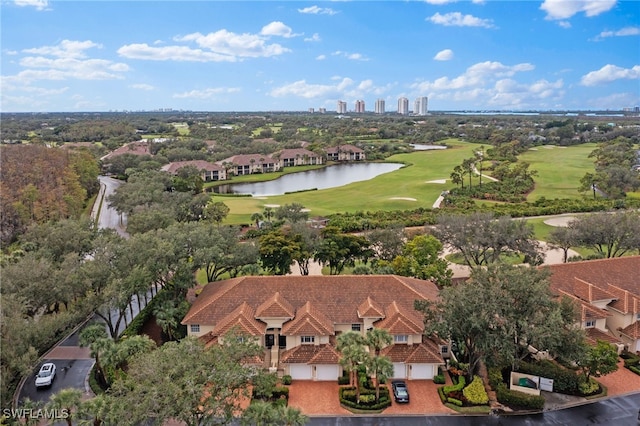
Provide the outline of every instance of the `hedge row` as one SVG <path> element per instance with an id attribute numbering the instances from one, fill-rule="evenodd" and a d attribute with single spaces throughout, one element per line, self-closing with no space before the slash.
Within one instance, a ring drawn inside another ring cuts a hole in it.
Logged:
<path id="1" fill-rule="evenodd" d="M 466 384 L 466 380 L 464 376 L 460 376 L 457 384 L 444 386 L 442 391 L 446 394 L 448 394 L 452 392 L 462 391 Z"/>
<path id="2" fill-rule="evenodd" d="M 573 371 L 564 368 L 548 360 L 543 360 L 535 363 L 528 363 L 524 362 L 520 364 L 518 371 L 524 373 L 547 378 L 554 380 L 554 391 L 560 393 L 575 395 L 580 395 L 579 386 L 581 377 Z"/>
<path id="3" fill-rule="evenodd" d="M 369 389 L 361 389 L 360 394 L 360 404 L 355 401 L 356 392 L 354 387 L 343 387 L 339 389 L 339 395 L 340 403 L 347 407 L 360 410 L 365 410 L 376 411 L 384 409 L 391 405 L 391 401 L 388 388 L 386 386 L 380 388 L 380 395 L 379 402 L 375 404 L 375 390 Z"/>
<path id="4" fill-rule="evenodd" d="M 488 371 L 489 384 L 496 393 L 496 396 L 499 402 L 509 407 L 534 410 L 542 410 L 545 402 L 544 397 L 540 396 L 532 395 L 521 392 L 508 389 L 506 384 L 503 380 L 502 374 L 500 370 L 493 368 Z"/>

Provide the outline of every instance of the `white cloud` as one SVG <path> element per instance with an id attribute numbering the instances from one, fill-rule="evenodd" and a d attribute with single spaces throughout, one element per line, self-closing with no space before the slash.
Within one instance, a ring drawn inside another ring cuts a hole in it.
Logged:
<path id="1" fill-rule="evenodd" d="M 618 0 L 545 0 L 539 8 L 547 13 L 545 19 L 550 20 L 561 20 L 570 18 L 576 14 L 584 12 L 587 17 L 592 17 L 611 10 L 616 4 Z"/>
<path id="2" fill-rule="evenodd" d="M 65 40 L 67 39 L 61 41 L 58 45 L 52 46 L 45 46 L 36 48 L 24 49 L 23 52 L 39 55 L 43 55 L 54 56 L 62 58 L 83 58 L 87 56 L 84 51 L 91 48 L 100 48 L 103 46 L 89 40 L 81 41 Z"/>
<path id="3" fill-rule="evenodd" d="M 299 14 L 300 13 L 307 14 L 323 14 L 334 15 L 338 13 L 338 12 L 330 8 L 323 8 L 319 7 L 316 5 L 308 7 L 302 9 L 298 9 Z"/>
<path id="4" fill-rule="evenodd" d="M 130 87 L 134 89 L 149 91 L 155 90 L 155 87 L 151 85 L 143 83 L 141 84 L 133 84 L 128 87 Z"/>
<path id="5" fill-rule="evenodd" d="M 435 60 L 442 61 L 447 61 L 453 59 L 454 55 L 453 51 L 450 49 L 444 49 L 436 54 L 433 59 Z"/>
<path id="6" fill-rule="evenodd" d="M 316 58 L 316 60 L 324 60 L 326 59 L 326 55 L 322 54 L 320 56 L 319 54 Z"/>
<path id="7" fill-rule="evenodd" d="M 246 33 L 242 34 L 237 34 L 223 29 L 215 32 L 204 35 L 198 32 L 179 37 L 175 37 L 174 40 L 180 42 L 188 42 L 193 41 L 200 47 L 208 50 L 207 52 L 197 53 L 198 56 L 207 60 L 226 60 L 221 57 L 226 56 L 232 57 L 231 62 L 239 58 L 247 58 L 268 57 L 275 56 L 290 52 L 290 49 L 285 48 L 279 44 L 268 44 L 266 39 L 259 35 Z M 219 58 L 210 54 L 215 54 L 220 55 Z M 169 46 L 174 48 L 183 46 Z"/>
<path id="8" fill-rule="evenodd" d="M 640 27 L 626 27 L 616 31 L 604 31 L 599 34 L 594 40 L 600 40 L 605 38 L 612 37 L 633 36 L 640 35 Z"/>
<path id="9" fill-rule="evenodd" d="M 311 37 L 308 37 L 303 40 L 306 42 L 317 42 L 321 41 L 321 39 L 318 33 L 314 33 Z"/>
<path id="10" fill-rule="evenodd" d="M 292 29 L 283 23 L 279 21 L 275 21 L 270 23 L 263 27 L 260 34 L 266 36 L 279 36 L 287 38 L 290 38 L 295 36 L 292 31 Z"/>
<path id="11" fill-rule="evenodd" d="M 351 53 L 343 51 L 336 51 L 331 54 L 333 56 L 338 56 L 346 58 L 352 60 L 364 61 L 368 61 L 369 59 L 365 56 L 360 53 Z"/>
<path id="12" fill-rule="evenodd" d="M 456 90 L 473 87 L 483 87 L 492 82 L 501 78 L 514 76 L 518 72 L 532 71 L 535 67 L 528 63 L 523 63 L 510 66 L 497 62 L 484 62 L 475 64 L 470 67 L 461 75 L 453 78 L 445 77 L 441 77 L 433 81 L 429 81 L 414 83 L 411 87 L 421 92 L 449 90 Z"/>
<path id="13" fill-rule="evenodd" d="M 590 72 L 583 76 L 580 83 L 585 86 L 593 86 L 610 82 L 621 79 L 640 79 L 640 65 L 636 65 L 629 69 L 624 68 L 609 64 L 608 64 L 599 69 L 600 70 Z"/>
<path id="14" fill-rule="evenodd" d="M 48 0 L 15 0 L 14 3 L 18 6 L 24 7 L 25 6 L 35 7 L 37 11 L 38 10 L 40 11 L 42 10 L 46 10 L 48 6 Z"/>
<path id="15" fill-rule="evenodd" d="M 176 46 L 152 47 L 145 43 L 133 44 L 123 46 L 117 50 L 118 55 L 131 59 L 135 59 L 165 61 L 169 60 L 176 61 L 209 62 L 234 62 L 238 60 L 237 56 L 219 54 L 212 52 L 204 51 L 200 49 L 193 49 L 186 46 Z"/>
<path id="16" fill-rule="evenodd" d="M 452 12 L 443 15 L 439 13 L 434 14 L 433 16 L 426 18 L 426 20 L 438 25 L 449 26 L 474 27 L 494 28 L 495 27 L 490 19 L 483 19 L 475 17 L 471 15 L 463 15 L 459 12 Z"/>
<path id="17" fill-rule="evenodd" d="M 240 88 L 221 87 L 219 88 L 209 88 L 202 90 L 194 90 L 187 92 L 173 94 L 173 98 L 178 98 L 183 99 L 187 98 L 196 99 L 210 99 L 216 97 L 217 95 L 224 94 L 239 92 Z"/>
<path id="18" fill-rule="evenodd" d="M 379 96 L 389 91 L 396 84 L 390 84 L 383 86 L 376 86 L 372 80 L 368 79 L 360 82 L 356 84 L 350 77 L 331 77 L 333 84 L 315 84 L 309 83 L 305 80 L 301 80 L 275 88 L 269 94 L 274 97 L 282 97 L 291 96 L 309 99 L 335 98 L 350 99 L 359 99 L 363 98 L 367 95 L 374 95 Z"/>

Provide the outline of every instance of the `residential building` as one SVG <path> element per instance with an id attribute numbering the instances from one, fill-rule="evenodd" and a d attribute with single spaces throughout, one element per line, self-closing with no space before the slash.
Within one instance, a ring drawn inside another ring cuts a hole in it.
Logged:
<path id="1" fill-rule="evenodd" d="M 402 97 L 398 99 L 398 108 L 397 110 L 398 114 L 404 115 L 408 115 L 409 113 L 409 101 L 406 97 Z"/>
<path id="2" fill-rule="evenodd" d="M 385 112 L 385 100 L 383 99 L 377 99 L 375 105 L 375 113 L 378 114 L 384 114 Z"/>
<path id="3" fill-rule="evenodd" d="M 551 273 L 551 292 L 559 296 L 568 296 L 579 304 L 579 316 L 578 320 L 592 342 L 600 340 L 623 345 L 633 352 L 640 352 L 640 256 L 627 256 L 623 257 L 567 263 L 549 266 Z"/>
<path id="4" fill-rule="evenodd" d="M 414 112 L 413 110 L 414 115 L 418 115 L 420 116 L 427 115 L 428 113 L 428 97 L 419 97 L 415 100 L 414 107 Z"/>
<path id="5" fill-rule="evenodd" d="M 339 145 L 335 147 L 330 147 L 325 150 L 327 154 L 327 160 L 334 161 L 362 161 L 366 160 L 366 155 L 363 149 L 350 144 L 345 144 L 343 145 Z"/>
<path id="6" fill-rule="evenodd" d="M 176 175 L 179 170 L 185 167 L 194 167 L 200 171 L 202 180 L 205 182 L 223 180 L 227 180 L 226 169 L 219 164 L 201 160 L 194 160 L 192 161 L 187 161 L 173 162 L 163 166 L 161 170 L 171 174 Z"/>
<path id="7" fill-rule="evenodd" d="M 269 155 L 257 154 L 242 154 L 229 157 L 219 162 L 228 172 L 226 172 L 238 176 L 259 173 L 267 173 L 280 170 L 280 163 Z"/>
<path id="8" fill-rule="evenodd" d="M 341 333 L 352 331 L 364 334 L 371 328 L 386 329 L 393 337 L 393 343 L 381 351 L 393 361 L 393 378 L 414 379 L 432 379 L 449 353 L 448 344 L 441 339 L 424 337 L 423 315 L 414 308 L 414 300 L 437 300 L 439 292 L 437 287 L 430 281 L 392 275 L 368 275 L 354 276 L 342 275 L 338 276 L 246 276 L 208 284 L 198 295 L 181 323 L 187 326 L 188 335 L 201 338 L 208 345 L 217 344 L 231 328 L 251 337 L 265 349 L 264 366 L 290 375 L 297 380 L 336 380 L 343 373 L 339 363 L 340 355 L 336 348 L 336 337 Z"/>
<path id="9" fill-rule="evenodd" d="M 364 100 L 357 100 L 355 103 L 355 112 L 358 113 L 365 113 L 365 104 Z"/>
<path id="10" fill-rule="evenodd" d="M 297 148 L 293 149 L 284 149 L 271 155 L 278 160 L 281 168 L 286 167 L 306 165 L 320 165 L 324 163 L 323 156 L 317 154 L 312 151 L 302 148 Z"/>
<path id="11" fill-rule="evenodd" d="M 347 112 L 347 103 L 343 101 L 338 101 L 337 104 L 337 110 L 336 110 L 338 114 L 346 114 Z"/>

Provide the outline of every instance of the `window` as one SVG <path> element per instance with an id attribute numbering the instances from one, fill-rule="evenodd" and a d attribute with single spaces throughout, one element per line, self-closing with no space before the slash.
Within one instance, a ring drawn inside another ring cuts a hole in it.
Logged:
<path id="1" fill-rule="evenodd" d="M 301 343 L 305 344 L 314 343 L 315 339 L 315 337 L 313 336 L 301 336 Z"/>
<path id="2" fill-rule="evenodd" d="M 636 319 L 639 320 L 640 320 L 640 313 L 636 314 Z"/>
<path id="3" fill-rule="evenodd" d="M 243 344 L 241 343 L 245 343 L 245 337 L 243 336 L 238 336 L 237 338 L 237 342 Z"/>
<path id="4" fill-rule="evenodd" d="M 192 324 L 190 327 L 190 331 L 193 333 L 199 333 L 200 331 L 200 325 L 198 324 Z"/>
<path id="5" fill-rule="evenodd" d="M 408 341 L 408 335 L 394 335 L 394 343 L 407 343 Z"/>
<path id="6" fill-rule="evenodd" d="M 587 320 L 585 323 L 585 327 L 587 328 L 591 328 L 595 327 L 596 323 L 596 321 L 594 320 Z"/>
<path id="7" fill-rule="evenodd" d="M 448 347 L 446 346 L 441 346 L 441 353 L 444 354 L 448 354 L 449 350 L 448 352 Z"/>
<path id="8" fill-rule="evenodd" d="M 351 330 L 354 331 L 360 332 L 361 330 L 361 324 L 359 323 L 355 323 L 351 325 Z"/>

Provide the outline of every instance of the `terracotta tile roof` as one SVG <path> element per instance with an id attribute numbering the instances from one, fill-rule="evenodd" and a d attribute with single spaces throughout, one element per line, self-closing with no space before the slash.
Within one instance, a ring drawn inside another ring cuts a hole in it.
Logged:
<path id="1" fill-rule="evenodd" d="M 605 289 L 609 286 L 606 286 L 603 288 L 598 287 L 582 279 L 575 277 L 574 279 L 573 294 L 581 299 L 589 302 L 606 300 L 615 299 L 615 296 Z"/>
<path id="2" fill-rule="evenodd" d="M 257 308 L 273 297 L 277 292 L 297 310 L 308 302 L 332 323 L 348 324 L 360 322 L 357 309 L 368 296 L 380 306 L 386 306 L 395 301 L 398 310 L 411 317 L 422 318 L 414 308 L 415 299 L 438 300 L 438 289 L 432 282 L 411 278 L 392 275 L 342 275 L 340 276 L 248 276 L 210 283 L 203 288 L 183 320 L 182 324 L 193 324 L 214 325 L 233 311 L 244 301 L 251 307 Z M 418 322 L 421 334 L 423 327 L 421 318 Z"/>
<path id="3" fill-rule="evenodd" d="M 319 345 L 323 347 L 313 356 L 309 362 L 309 364 L 338 364 L 341 357 L 335 348 L 331 345 Z"/>
<path id="4" fill-rule="evenodd" d="M 442 363 L 443 359 L 439 352 L 433 350 L 424 344 L 419 344 L 406 360 L 405 362 L 410 363 Z"/>
<path id="5" fill-rule="evenodd" d="M 205 347 L 206 348 L 210 347 L 213 345 L 218 343 L 218 337 L 214 335 L 214 332 L 210 332 L 203 335 L 198 338 L 200 341 L 204 343 Z"/>
<path id="6" fill-rule="evenodd" d="M 149 148 L 150 144 L 145 141 L 135 141 L 137 142 L 132 142 L 116 149 L 108 154 L 102 157 L 101 160 L 105 160 L 125 154 L 140 155 L 152 155 Z"/>
<path id="7" fill-rule="evenodd" d="M 634 321 L 633 323 L 626 327 L 620 330 L 621 332 L 627 336 L 628 336 L 633 339 L 640 339 L 640 321 Z"/>
<path id="8" fill-rule="evenodd" d="M 247 333 L 252 336 L 263 335 L 266 330 L 266 324 L 255 319 L 255 310 L 245 302 L 244 302 L 216 324 L 214 331 L 215 335 L 222 336 L 236 326 L 240 332 Z"/>
<path id="9" fill-rule="evenodd" d="M 297 310 L 294 319 L 284 324 L 281 331 L 281 334 L 286 336 L 291 335 L 304 335 L 315 336 L 320 335 L 325 336 L 335 334 L 334 329 L 334 323 L 327 318 L 323 313 L 318 310 L 308 301 L 302 307 Z"/>
<path id="10" fill-rule="evenodd" d="M 314 157 L 318 157 L 320 156 L 312 151 L 303 148 L 296 148 L 292 149 L 284 149 L 275 153 L 271 155 L 276 156 L 281 160 L 290 159 L 301 158 L 305 157 L 305 156 L 309 158 Z"/>
<path id="11" fill-rule="evenodd" d="M 609 283 L 610 284 L 628 291 L 639 298 L 640 296 L 640 256 L 626 256 L 624 257 L 575 262 L 547 266 L 552 273 L 550 278 L 552 290 L 556 291 L 560 289 L 564 290 L 569 293 L 573 293 L 574 278 L 578 278 L 604 290 L 608 290 Z"/>
<path id="12" fill-rule="evenodd" d="M 334 147 L 329 147 L 324 150 L 328 153 L 333 154 L 340 152 L 349 152 L 360 153 L 364 152 L 364 150 L 358 147 L 351 144 L 345 144 Z"/>
<path id="13" fill-rule="evenodd" d="M 385 318 L 375 323 L 376 327 L 388 330 L 392 334 L 421 334 L 424 328 L 423 320 L 416 314 L 414 310 L 406 312 L 400 309 L 394 300 L 385 310 Z"/>
<path id="14" fill-rule="evenodd" d="M 381 355 L 389 357 L 392 362 L 419 363 L 445 363 L 439 352 L 430 348 L 424 343 L 416 345 L 396 344 L 388 346 L 381 351 Z"/>
<path id="15" fill-rule="evenodd" d="M 370 296 L 366 296 L 368 297 L 359 305 L 357 309 L 357 313 L 359 318 L 384 318 L 384 311 L 381 306 L 376 303 Z"/>
<path id="16" fill-rule="evenodd" d="M 285 298 L 281 296 L 280 292 L 276 292 L 272 297 L 267 300 L 257 308 L 255 314 L 256 318 L 263 318 L 267 317 L 274 318 L 293 318 L 295 313 L 295 309 Z"/>
<path id="17" fill-rule="evenodd" d="M 614 344 L 622 344 L 622 341 L 611 334 L 598 329 L 594 327 L 595 328 L 590 328 L 586 330 L 586 339 L 588 344 L 595 346 L 598 341 L 602 341 Z"/>
<path id="18" fill-rule="evenodd" d="M 605 318 L 612 315 L 607 311 L 589 303 L 573 295 L 562 290 L 561 289 L 559 293 L 561 297 L 568 297 L 573 302 L 576 307 L 579 318 L 575 319 L 581 322 L 592 319 L 600 319 Z"/>
<path id="19" fill-rule="evenodd" d="M 230 163 L 234 165 L 253 165 L 258 166 L 261 164 L 271 164 L 276 163 L 276 160 L 269 155 L 257 154 L 241 154 L 232 156 L 220 161 L 221 164 L 225 162 Z"/>
<path id="20" fill-rule="evenodd" d="M 285 351 L 280 355 L 280 362 L 287 364 L 295 363 L 316 364 L 336 364 L 339 362 L 340 356 L 332 345 L 324 344 L 319 345 L 301 345 Z"/>
<path id="21" fill-rule="evenodd" d="M 640 297 L 636 296 L 632 294 L 628 291 L 611 284 L 610 283 L 608 288 L 609 292 L 616 296 L 617 300 L 608 305 L 625 314 L 636 314 L 640 313 Z"/>
<path id="22" fill-rule="evenodd" d="M 199 171 L 205 170 L 206 171 L 222 171 L 225 169 L 218 164 L 202 160 L 193 160 L 189 161 L 184 161 L 174 162 L 164 165 L 161 170 L 172 174 L 176 174 L 178 170 L 184 167 L 190 166 L 194 167 Z"/>

